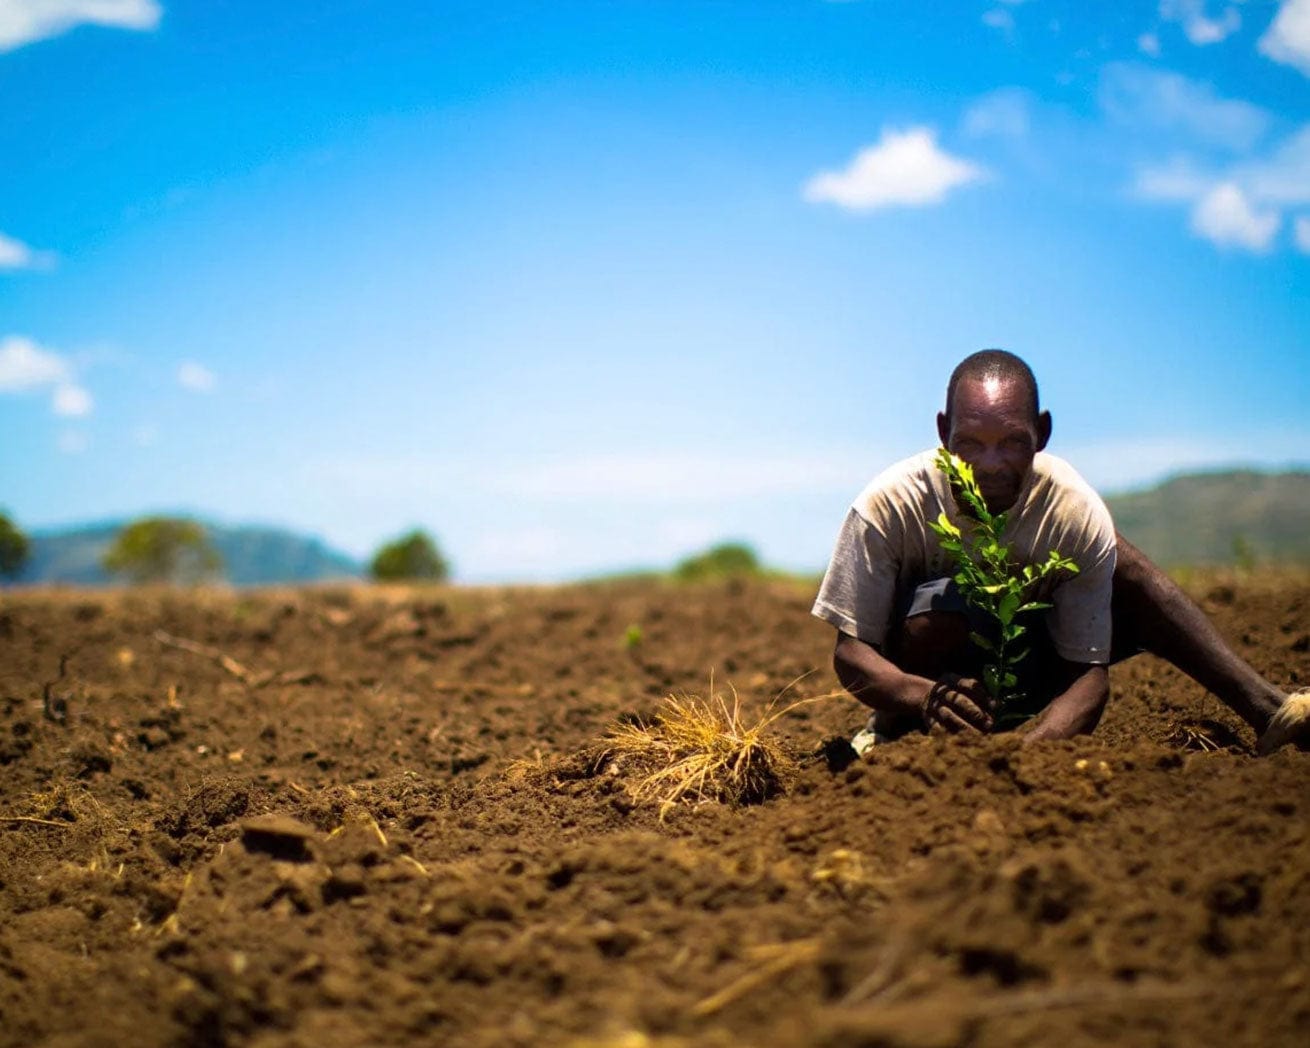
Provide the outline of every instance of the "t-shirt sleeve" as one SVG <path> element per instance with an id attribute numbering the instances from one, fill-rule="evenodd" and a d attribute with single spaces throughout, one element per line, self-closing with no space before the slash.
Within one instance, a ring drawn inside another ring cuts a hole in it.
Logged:
<path id="1" fill-rule="evenodd" d="M 851 508 L 842 524 L 831 560 L 812 610 L 815 616 L 834 625 L 840 631 L 874 646 L 881 646 L 885 640 L 896 593 L 899 559 L 893 552 L 896 547 L 894 537 L 888 533 L 896 527 L 894 515 L 876 525 L 865 520 L 855 508 Z"/>
<path id="2" fill-rule="evenodd" d="M 1084 664 L 1109 664 L 1112 636 L 1111 602 L 1116 553 L 1114 528 L 1108 512 L 1099 504 L 1086 522 L 1077 553 L 1071 554 L 1081 571 L 1056 587 L 1051 598 L 1052 607 L 1047 618 L 1048 630 L 1057 653 L 1067 661 Z"/>

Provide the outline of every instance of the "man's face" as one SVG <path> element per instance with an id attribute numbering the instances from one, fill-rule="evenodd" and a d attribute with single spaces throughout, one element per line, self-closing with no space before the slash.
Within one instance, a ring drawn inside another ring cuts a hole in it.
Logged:
<path id="1" fill-rule="evenodd" d="M 1034 418 L 1030 401 L 1021 382 L 993 378 L 979 380 L 964 379 L 957 386 L 950 416 L 938 415 L 939 434 L 945 447 L 973 467 L 975 476 L 989 510 L 994 513 L 1004 512 L 1013 506 L 1026 480 L 1036 453 L 1044 447 L 1049 436 L 1050 418 L 1046 412 Z"/>

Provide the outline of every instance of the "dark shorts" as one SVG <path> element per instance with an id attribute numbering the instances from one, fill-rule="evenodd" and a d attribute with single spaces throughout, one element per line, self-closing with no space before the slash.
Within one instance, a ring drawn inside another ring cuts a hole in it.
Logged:
<path id="1" fill-rule="evenodd" d="M 982 631 L 990 626 L 990 616 L 967 601 L 952 578 L 939 578 L 922 583 L 903 598 L 897 608 L 899 620 L 934 611 L 954 612 L 968 617 L 971 629 Z"/>

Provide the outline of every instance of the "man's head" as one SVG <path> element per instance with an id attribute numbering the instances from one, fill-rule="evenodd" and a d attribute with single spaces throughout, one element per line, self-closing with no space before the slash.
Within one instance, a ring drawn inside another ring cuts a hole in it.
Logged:
<path id="1" fill-rule="evenodd" d="M 1045 447 L 1051 434 L 1051 415 L 1039 408 L 1037 384 L 1030 368 L 1018 357 L 1003 350 L 989 349 L 973 354 L 960 363 L 953 372 L 947 390 L 946 410 L 936 417 L 941 444 L 972 466 L 990 511 L 1003 512 L 1012 507 L 1030 472 L 1034 455 Z"/>

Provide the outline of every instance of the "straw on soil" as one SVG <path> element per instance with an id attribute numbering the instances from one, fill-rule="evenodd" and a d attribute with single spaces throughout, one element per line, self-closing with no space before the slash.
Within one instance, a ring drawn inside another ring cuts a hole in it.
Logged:
<path id="1" fill-rule="evenodd" d="M 783 791 L 797 765 L 768 730 L 778 718 L 812 699 L 804 699 L 777 710 L 774 701 L 759 720 L 748 724 L 743 720 L 740 699 L 734 688 L 730 705 L 721 693 L 714 693 L 712 680 L 709 700 L 692 695 L 670 696 L 650 723 L 623 723 L 610 730 L 604 742 L 608 756 L 623 770 L 632 769 L 644 775 L 631 790 L 636 800 L 658 799 L 663 810 L 682 801 L 712 801 L 740 804 L 758 803 Z"/>

